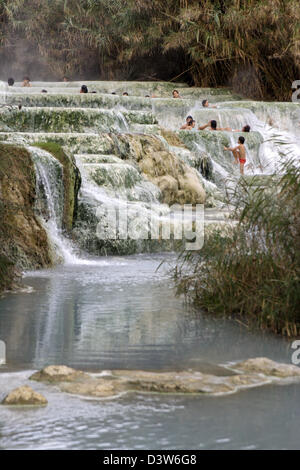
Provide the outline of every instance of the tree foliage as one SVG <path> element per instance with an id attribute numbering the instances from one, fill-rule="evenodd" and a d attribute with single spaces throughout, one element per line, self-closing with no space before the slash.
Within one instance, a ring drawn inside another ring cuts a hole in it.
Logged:
<path id="1" fill-rule="evenodd" d="M 291 82 L 299 77 L 300 41 L 300 9 L 298 0 L 164 0 L 129 0 L 125 1 L 118 0 L 0 0 L 1 33 L 5 36 L 6 44 L 12 44 L 18 37 L 33 44 L 56 74 L 68 73 L 75 75 L 79 73 L 92 73 L 103 78 L 161 78 L 174 79 L 174 74 L 199 86 L 216 86 L 233 84 L 238 91 L 262 97 L 290 99 Z M 165 78 L 163 66 L 165 60 L 170 74 Z"/>

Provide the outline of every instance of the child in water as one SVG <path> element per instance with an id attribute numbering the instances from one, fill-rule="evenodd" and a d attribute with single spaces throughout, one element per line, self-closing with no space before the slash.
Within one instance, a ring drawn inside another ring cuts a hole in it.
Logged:
<path id="1" fill-rule="evenodd" d="M 225 152 L 226 151 L 231 151 L 233 154 L 235 159 L 235 163 L 238 164 L 239 162 L 240 166 L 240 174 L 244 176 L 244 166 L 246 162 L 246 149 L 244 145 L 245 139 L 243 136 L 240 136 L 238 140 L 238 144 L 236 147 L 232 148 L 228 147 L 224 147 Z"/>
<path id="2" fill-rule="evenodd" d="M 30 82 L 30 78 L 27 76 L 26 75 L 23 79 L 22 87 L 30 87 L 32 86 Z"/>

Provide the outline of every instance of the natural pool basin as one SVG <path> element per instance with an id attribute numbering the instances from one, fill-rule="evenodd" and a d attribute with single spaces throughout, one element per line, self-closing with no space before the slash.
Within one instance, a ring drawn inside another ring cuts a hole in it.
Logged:
<path id="1" fill-rule="evenodd" d="M 196 314 L 181 298 L 176 298 L 167 270 L 176 262 L 173 254 L 144 255 L 91 259 L 75 266 L 69 265 L 59 266 L 54 269 L 26 274 L 25 283 L 35 289 L 30 293 L 11 294 L 0 300 L 0 337 L 7 343 L 7 365 L 0 368 L 0 398 L 15 387 L 27 383 L 48 398 L 48 407 L 40 409 L 0 407 L 0 448 L 117 449 L 168 449 L 299 448 L 298 426 L 300 417 L 299 404 L 300 385 L 291 383 L 283 386 L 272 384 L 242 391 L 234 395 L 211 397 L 199 396 L 132 394 L 100 400 L 80 397 L 63 393 L 54 387 L 27 380 L 33 371 L 50 364 L 65 364 L 82 370 L 95 372 L 106 369 L 131 369 L 164 371 L 190 369 L 218 375 L 220 365 L 262 355 L 280 362 L 291 363 L 292 348 L 287 340 L 264 333 L 249 331 L 237 323 Z M 158 266 L 162 260 L 168 261 L 157 271 Z"/>

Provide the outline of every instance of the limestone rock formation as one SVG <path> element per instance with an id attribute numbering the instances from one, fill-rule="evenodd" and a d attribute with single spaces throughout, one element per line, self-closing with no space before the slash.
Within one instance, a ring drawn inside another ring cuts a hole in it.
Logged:
<path id="1" fill-rule="evenodd" d="M 40 142 L 35 144 L 38 147 L 48 152 L 57 160 L 62 164 L 63 168 L 64 199 L 63 218 L 63 225 L 65 229 L 69 231 L 72 229 L 75 218 L 76 220 L 78 205 L 78 193 L 81 186 L 81 176 L 78 168 L 77 168 L 74 156 L 69 152 L 64 149 L 58 144 L 54 142 Z"/>
<path id="2" fill-rule="evenodd" d="M 261 358 L 257 358 L 249 359 L 243 362 L 236 364 L 235 369 L 243 371 L 247 373 L 261 373 L 267 376 L 272 376 L 284 378 L 285 377 L 300 377 L 300 368 L 294 365 L 290 364 L 286 364 L 278 363 L 262 356 Z"/>
<path id="3" fill-rule="evenodd" d="M 193 394 L 208 394 L 213 395 L 234 393 L 243 388 L 258 386 L 275 382 L 281 379 L 291 378 L 300 379 L 300 368 L 286 364 L 280 364 L 265 358 L 256 358 L 236 364 L 221 375 L 190 370 L 186 371 L 154 372 L 135 370 L 117 370 L 104 372 L 100 375 L 95 376 L 63 366 L 49 366 L 33 375 L 31 379 L 49 383 L 55 383 L 61 391 L 73 394 L 98 398 L 112 397 L 125 392 L 141 392 Z"/>
<path id="4" fill-rule="evenodd" d="M 200 204 L 205 202 L 205 192 L 198 173 L 192 168 L 187 165 L 165 147 L 159 137 L 152 135 L 132 135 L 128 134 L 126 135 L 118 135 L 115 139 L 115 146 L 114 153 L 119 155 L 122 159 L 129 159 L 136 161 L 141 171 L 145 176 L 149 180 L 158 186 L 162 192 L 163 197 L 162 201 L 170 205 L 175 203 L 184 204 Z"/>
<path id="5" fill-rule="evenodd" d="M 35 179 L 34 166 L 31 160 L 30 153 L 25 149 L 21 147 L 10 145 L 0 144 L 0 216 L 3 221 L 0 225 L 0 254 L 7 259 L 6 266 L 10 263 L 21 269 L 35 269 L 39 267 L 49 266 L 51 263 L 50 253 L 48 249 L 48 241 L 46 233 L 36 216 L 34 211 L 35 195 Z"/>
<path id="6" fill-rule="evenodd" d="M 46 398 L 41 394 L 35 391 L 31 387 L 24 385 L 13 390 L 6 396 L 2 402 L 3 405 L 34 405 L 45 406 L 48 402 Z"/>
<path id="7" fill-rule="evenodd" d="M 40 371 L 33 374 L 29 379 L 44 382 L 57 382 L 74 381 L 80 378 L 83 379 L 87 379 L 89 376 L 83 372 L 76 370 L 64 365 L 52 365 L 44 368 Z"/>
<path id="8" fill-rule="evenodd" d="M 45 151 L 29 146 L 5 144 L 0 143 L 0 220 L 4 222 L 0 224 L 0 291 L 15 288 L 19 270 L 37 269 L 51 266 L 54 260 L 49 241 L 45 228 L 41 221 L 41 217 L 46 221 L 49 217 L 47 210 L 48 200 L 38 181 L 36 165 L 43 160 L 44 163 L 54 161 L 61 173 L 52 175 L 59 181 L 63 180 L 61 195 L 62 203 L 62 227 L 70 231 L 77 211 L 77 197 L 81 182 L 80 175 L 73 156 L 64 152 L 58 144 L 52 143 L 39 144 Z M 51 194 L 54 199 L 55 194 Z"/>

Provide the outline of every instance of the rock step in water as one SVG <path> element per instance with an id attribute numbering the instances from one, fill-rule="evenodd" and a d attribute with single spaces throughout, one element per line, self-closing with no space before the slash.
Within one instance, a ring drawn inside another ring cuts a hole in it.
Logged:
<path id="1" fill-rule="evenodd" d="M 151 111 L 153 108 L 157 114 L 162 113 L 176 112 L 177 109 L 182 115 L 186 115 L 187 112 L 197 104 L 200 109 L 202 106 L 202 100 L 207 98 L 205 94 L 194 97 L 183 97 L 183 99 L 174 99 L 170 96 L 166 97 L 148 98 L 137 96 L 124 97 L 119 95 L 97 94 L 90 93 L 86 94 L 72 93 L 59 92 L 51 93 L 44 93 L 33 90 L 29 93 L 24 92 L 21 88 L 19 91 L 0 93 L 0 103 L 13 106 L 21 105 L 27 107 L 61 107 L 84 108 L 106 108 L 110 109 L 119 107 L 121 109 Z M 228 106 L 236 99 L 230 95 L 217 95 L 209 96 L 209 102 L 212 104 L 224 104 Z"/>
<path id="2" fill-rule="evenodd" d="M 204 108 L 200 102 L 189 103 L 191 107 L 181 106 L 169 106 L 167 107 L 161 103 L 157 104 L 153 103 L 153 112 L 158 120 L 159 124 L 163 127 L 173 130 L 179 130 L 188 115 L 191 115 L 196 122 L 195 127 L 192 132 L 197 131 L 199 126 L 203 126 L 212 120 L 217 120 L 217 128 L 224 128 L 230 131 L 231 130 L 241 131 L 244 126 L 249 124 L 252 129 L 257 125 L 257 119 L 251 110 L 240 108 L 231 109 L 228 104 L 218 103 L 218 108 Z M 235 139 L 237 139 L 239 134 L 237 134 Z"/>
<path id="3" fill-rule="evenodd" d="M 75 154 L 74 156 L 76 160 L 76 161 L 79 165 L 83 164 L 94 163 L 112 163 L 110 164 L 117 163 L 121 163 L 124 161 L 118 157 L 114 155 L 100 154 Z"/>
<path id="4" fill-rule="evenodd" d="M 142 111 L 133 111 L 125 110 L 121 112 L 117 110 L 77 108 L 61 108 L 22 108 L 22 110 L 15 109 L 11 111 L 3 109 L 0 113 L 0 131 L 9 131 L 37 132 L 41 131 L 50 132 L 76 132 L 95 131 L 100 132 L 128 130 L 131 124 L 151 125 L 158 123 L 152 112 Z"/>
<path id="5" fill-rule="evenodd" d="M 80 89 L 80 87 L 84 84 L 88 87 L 89 91 L 98 90 L 107 93 L 117 92 L 121 94 L 126 91 L 129 93 L 130 91 L 142 94 L 152 91 L 162 90 L 170 92 L 175 88 L 182 88 L 186 87 L 186 83 L 176 83 L 157 81 L 152 82 L 136 81 L 100 81 L 82 80 L 84 81 L 52 82 L 47 82 L 31 81 L 32 88 L 36 87 L 43 88 L 56 88 L 60 87 L 65 89 L 74 88 Z M 17 81 L 13 87 L 21 87 L 22 83 Z"/>
<path id="6" fill-rule="evenodd" d="M 22 93 L 8 93 L 0 95 L 0 102 L 9 105 L 17 105 L 21 104 L 26 107 L 60 107 L 83 108 L 106 108 L 110 109 L 118 107 L 122 109 L 149 111 L 152 111 L 152 99 L 141 97 L 127 97 L 103 94 L 62 94 L 36 93 L 26 94 Z"/>
<path id="7" fill-rule="evenodd" d="M 37 93 L 42 94 L 50 94 L 54 95 L 59 94 L 66 94 L 64 95 L 70 94 L 70 95 L 74 94 L 79 94 L 80 92 L 80 87 L 72 87 L 66 88 L 61 85 L 60 83 L 58 87 L 51 87 L 47 88 L 47 84 L 45 82 L 45 86 L 41 86 L 23 87 L 17 84 L 12 87 L 8 87 L 5 91 L 13 94 L 17 93 L 18 94 L 29 95 Z M 47 93 L 44 91 L 47 90 Z"/>
<path id="8" fill-rule="evenodd" d="M 6 142 L 8 141 L 17 142 L 21 144 L 43 142 L 53 142 L 66 147 L 70 151 L 74 153 L 89 153 L 93 154 L 98 153 L 111 153 L 111 147 L 103 139 L 99 133 L 74 133 L 36 132 L 0 132 L 0 141 Z"/>
<path id="9" fill-rule="evenodd" d="M 125 163 L 88 163 L 80 165 L 80 169 L 83 170 L 84 176 L 93 181 L 99 186 L 106 186 L 115 188 L 119 188 L 123 187 L 128 189 L 133 187 L 142 180 L 140 173 L 132 164 Z"/>
<path id="10" fill-rule="evenodd" d="M 266 358 L 255 358 L 233 364 L 229 367 L 223 366 L 224 370 L 223 376 L 221 367 L 217 375 L 190 370 L 186 371 L 155 372 L 128 370 L 103 371 L 92 375 L 63 366 L 49 366 L 32 375 L 29 379 L 57 385 L 61 391 L 96 398 L 111 397 L 126 392 L 149 392 L 175 394 L 189 394 L 222 395 L 235 393 L 242 389 L 273 383 L 282 384 L 300 380 L 300 369 L 296 366 L 278 363 Z"/>
<path id="11" fill-rule="evenodd" d="M 262 120 L 265 123 L 273 127 L 277 127 L 281 129 L 285 129 L 298 134 L 299 137 L 300 108 L 299 102 L 279 102 L 247 101 L 241 102 L 231 102 L 227 105 L 234 109 L 241 108 L 251 110 L 257 118 Z"/>
<path id="12" fill-rule="evenodd" d="M 48 403 L 47 399 L 41 394 L 35 391 L 30 387 L 26 385 L 17 388 L 11 391 L 2 401 L 2 405 L 17 405 L 44 406 Z"/>
<path id="13" fill-rule="evenodd" d="M 9 92 L 19 88 L 26 92 L 31 92 L 35 89 L 41 90 L 45 89 L 49 92 L 53 92 L 55 90 L 63 90 L 68 93 L 69 90 L 76 90 L 78 94 L 82 84 L 85 84 L 90 92 L 96 91 L 97 92 L 110 94 L 115 93 L 121 95 L 125 92 L 127 92 L 129 96 L 142 96 L 156 94 L 160 96 L 166 95 L 170 95 L 174 89 L 179 89 L 181 95 L 189 94 L 191 96 L 203 95 L 210 96 L 221 94 L 224 95 L 232 95 L 232 91 L 228 88 L 187 87 L 186 84 L 181 83 L 161 82 L 136 82 L 132 81 L 128 82 L 110 81 L 84 81 L 80 82 L 32 82 L 30 87 L 22 87 L 20 82 L 16 82 L 14 87 L 9 87 Z M 238 99 L 238 94 L 234 96 Z"/>

